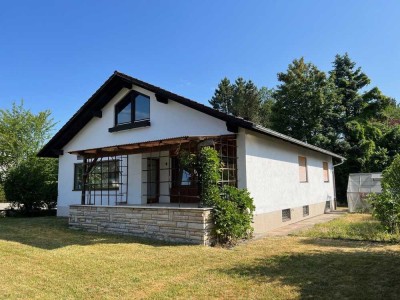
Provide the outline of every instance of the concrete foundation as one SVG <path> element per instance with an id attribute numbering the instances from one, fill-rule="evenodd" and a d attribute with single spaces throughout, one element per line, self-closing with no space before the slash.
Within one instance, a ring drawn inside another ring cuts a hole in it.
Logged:
<path id="1" fill-rule="evenodd" d="M 290 208 L 291 219 L 286 221 L 282 221 L 282 210 L 267 213 L 259 214 L 254 214 L 254 221 L 253 225 L 255 234 L 265 233 L 276 228 L 277 228 L 304 220 L 308 218 L 314 217 L 325 213 L 326 212 L 330 211 L 330 207 L 328 207 L 327 202 L 322 202 L 315 204 L 309 204 L 308 207 L 309 212 L 308 215 L 303 215 L 303 206 L 298 207 Z"/>

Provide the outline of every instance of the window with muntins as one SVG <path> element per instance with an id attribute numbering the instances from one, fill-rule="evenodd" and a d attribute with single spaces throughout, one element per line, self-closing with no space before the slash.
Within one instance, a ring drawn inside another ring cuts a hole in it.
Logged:
<path id="1" fill-rule="evenodd" d="M 110 160 L 108 161 L 104 161 L 97 163 L 91 170 L 88 179 L 87 185 L 90 186 L 90 189 L 97 190 L 119 189 L 118 179 L 119 171 L 119 167 L 118 160 Z M 82 190 L 83 186 L 83 163 L 78 163 L 74 165 L 74 190 Z"/>
<path id="2" fill-rule="evenodd" d="M 302 182 L 308 182 L 307 162 L 307 161 L 306 157 L 300 156 L 298 157 L 299 169 L 299 181 Z"/>
<path id="3" fill-rule="evenodd" d="M 122 99 L 115 107 L 115 126 L 109 129 L 110 133 L 111 132 L 133 128 L 146 126 L 150 126 L 150 98 L 147 96 L 142 94 L 135 91 L 132 91 Z"/>

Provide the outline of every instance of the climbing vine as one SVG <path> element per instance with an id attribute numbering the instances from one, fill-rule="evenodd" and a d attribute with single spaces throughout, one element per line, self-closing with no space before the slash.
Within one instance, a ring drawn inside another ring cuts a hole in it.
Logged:
<path id="1" fill-rule="evenodd" d="M 251 225 L 255 208 L 253 201 L 248 191 L 231 186 L 222 186 L 219 184 L 222 164 L 217 151 L 210 147 L 202 147 L 197 156 L 184 151 L 179 154 L 179 160 L 182 167 L 187 168 L 193 168 L 198 177 L 201 200 L 204 207 L 213 207 L 214 234 L 216 242 L 220 244 L 235 244 L 239 239 L 248 238 L 252 236 L 253 229 Z"/>

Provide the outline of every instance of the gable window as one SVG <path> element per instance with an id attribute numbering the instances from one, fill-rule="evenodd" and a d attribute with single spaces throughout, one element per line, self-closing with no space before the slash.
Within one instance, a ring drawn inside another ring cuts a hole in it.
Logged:
<path id="1" fill-rule="evenodd" d="M 323 176 L 324 182 L 329 182 L 329 171 L 328 162 L 323 162 Z"/>
<path id="2" fill-rule="evenodd" d="M 300 182 L 308 182 L 307 162 L 307 161 L 306 157 L 300 156 L 298 157 L 299 169 L 299 178 Z"/>
<path id="3" fill-rule="evenodd" d="M 89 174 L 88 178 L 87 187 L 91 190 L 100 190 L 119 189 L 119 183 L 118 181 L 119 177 L 119 167 L 118 160 L 111 160 L 99 162 L 93 167 Z M 83 189 L 83 163 L 78 163 L 74 165 L 74 190 L 78 191 Z"/>
<path id="4" fill-rule="evenodd" d="M 130 91 L 115 107 L 115 122 L 114 127 L 109 129 L 110 132 L 135 128 L 139 127 L 150 126 L 150 98 L 147 96 L 142 94 L 135 91 Z"/>

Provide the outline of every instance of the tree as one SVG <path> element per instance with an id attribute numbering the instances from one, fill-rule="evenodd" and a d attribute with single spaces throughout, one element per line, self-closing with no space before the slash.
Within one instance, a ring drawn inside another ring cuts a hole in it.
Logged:
<path id="1" fill-rule="evenodd" d="M 57 160 L 32 157 L 25 160 L 15 167 L 10 170 L 7 175 L 4 184 L 4 189 L 7 200 L 11 202 L 15 205 L 26 215 L 30 215 L 36 211 L 45 208 L 54 208 L 57 200 L 57 171 L 58 167 Z"/>
<path id="2" fill-rule="evenodd" d="M 266 87 L 261 87 L 259 90 L 261 105 L 259 111 L 259 120 L 261 125 L 267 128 L 271 128 L 272 126 L 272 122 L 271 118 L 272 114 L 272 108 L 275 103 L 275 100 L 273 96 L 274 95 L 274 91 L 273 89 L 269 89 Z"/>
<path id="3" fill-rule="evenodd" d="M 233 90 L 232 113 L 236 116 L 258 123 L 259 121 L 259 110 L 261 102 L 260 95 L 258 89 L 251 80 L 247 81 L 240 77 L 234 83 Z"/>
<path id="4" fill-rule="evenodd" d="M 302 57 L 298 60 L 294 60 L 289 66 L 286 73 L 278 73 L 278 79 L 281 83 L 277 88 L 274 94 L 275 103 L 272 108 L 272 119 L 273 129 L 308 143 L 312 143 L 318 146 L 327 146 L 331 148 L 329 144 L 334 143 L 338 137 L 331 125 L 337 118 L 338 114 L 337 109 L 337 98 L 333 84 L 327 78 L 325 73 L 321 71 L 314 65 L 310 63 L 306 63 Z"/>
<path id="5" fill-rule="evenodd" d="M 261 111 L 262 99 L 263 94 L 251 80 L 247 81 L 240 77 L 238 77 L 232 85 L 226 77 L 218 84 L 217 90 L 216 88 L 213 96 L 209 102 L 212 107 L 226 113 L 249 120 L 256 123 L 263 123 L 260 111 Z M 264 115 L 269 111 L 264 111 Z"/>
<path id="6" fill-rule="evenodd" d="M 387 149 L 384 144 L 385 140 L 384 136 L 388 130 L 387 126 L 383 126 L 388 114 L 394 111 L 391 107 L 395 107 L 395 100 L 383 95 L 377 87 L 367 90 L 366 89 L 371 82 L 368 76 L 352 61 L 347 53 L 343 55 L 336 55 L 333 64 L 333 69 L 329 72 L 330 76 L 330 80 L 334 82 L 339 102 L 340 107 L 337 111 L 342 111 L 334 125 L 337 135 L 342 141 L 339 147 L 333 150 L 347 158 L 346 162 L 338 168 L 336 173 L 337 191 L 338 198 L 345 199 L 348 174 L 351 173 L 361 172 L 382 171 L 392 161 L 391 150 Z"/>
<path id="7" fill-rule="evenodd" d="M 366 74 L 361 71 L 361 68 L 355 68 L 356 63 L 351 60 L 347 53 L 343 55 L 336 54 L 333 64 L 333 70 L 329 72 L 330 75 L 334 82 L 337 89 L 337 93 L 341 96 L 342 104 L 344 107 L 344 116 L 346 120 L 356 117 L 360 115 L 364 106 L 364 100 L 360 94 L 359 91 L 369 84 L 370 80 Z"/>
<path id="8" fill-rule="evenodd" d="M 0 182 L 3 181 L 8 171 L 17 166 L 22 162 L 36 155 L 38 151 L 42 148 L 46 140 L 50 138 L 53 128 L 55 124 L 50 117 L 51 112 L 47 110 L 34 114 L 29 110 L 25 109 L 23 105 L 23 101 L 18 105 L 14 102 L 11 109 L 0 109 Z"/>
<path id="9" fill-rule="evenodd" d="M 214 93 L 214 95 L 209 102 L 212 107 L 225 113 L 232 113 L 233 86 L 231 84 L 229 79 L 225 77 L 225 78 L 222 79 Z"/>

